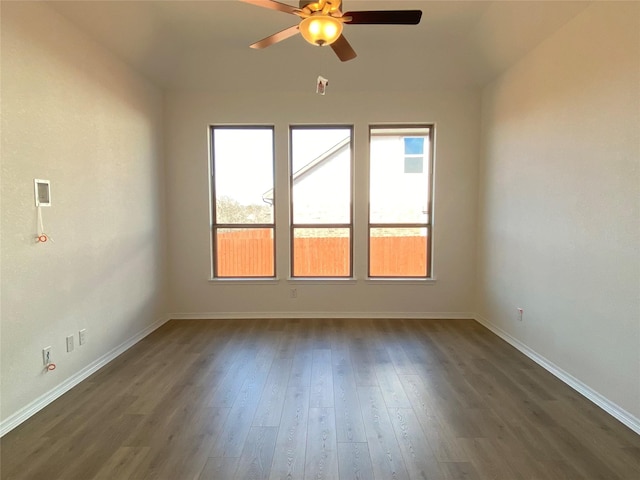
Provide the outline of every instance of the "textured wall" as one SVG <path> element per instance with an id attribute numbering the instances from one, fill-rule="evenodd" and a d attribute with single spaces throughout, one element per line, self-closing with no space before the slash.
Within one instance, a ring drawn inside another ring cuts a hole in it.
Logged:
<path id="1" fill-rule="evenodd" d="M 472 91 L 448 91 L 425 94 L 366 93 L 350 95 L 328 94 L 321 98 L 310 88 L 309 94 L 247 95 L 222 95 L 188 92 L 172 92 L 167 95 L 167 187 L 170 252 L 171 303 L 169 312 L 195 314 L 298 314 L 426 314 L 472 312 L 475 273 L 475 222 L 477 190 L 476 174 L 479 131 L 479 95 Z M 370 282 L 366 281 L 368 126 L 386 122 L 436 122 L 434 237 L 434 273 L 438 282 L 428 285 L 417 282 Z M 207 125 L 224 123 L 255 124 L 274 124 L 276 131 L 276 188 L 280 189 L 276 199 L 276 248 L 279 282 L 227 283 L 209 282 L 211 263 L 210 247 Z M 288 127 L 302 124 L 354 124 L 354 193 L 355 197 L 354 270 L 357 282 L 335 282 L 287 281 L 289 269 L 288 198 Z M 297 299 L 289 298 L 289 288 L 298 288 Z"/>
<path id="2" fill-rule="evenodd" d="M 2 2 L 2 55 L 1 274 L 1 389 L 3 421 L 164 315 L 164 244 L 161 147 L 162 99 L 160 92 L 45 6 L 30 2 Z M 35 244 L 36 217 L 33 178 L 42 178 L 51 180 L 52 206 L 43 210 L 45 229 L 55 241 Z M 42 348 L 50 344 L 57 370 L 43 374 Z M 65 336 L 75 335 L 76 349 L 66 354 Z M 78 347 L 78 329 L 87 328 L 88 344 Z"/>
<path id="3" fill-rule="evenodd" d="M 640 419 L 640 89 L 640 3 L 603 2 L 589 7 L 485 89 L 483 97 L 483 157 L 479 172 L 480 195 L 478 272 L 479 314 L 631 414 Z M 516 307 L 524 307 L 524 322 L 517 321 Z"/>

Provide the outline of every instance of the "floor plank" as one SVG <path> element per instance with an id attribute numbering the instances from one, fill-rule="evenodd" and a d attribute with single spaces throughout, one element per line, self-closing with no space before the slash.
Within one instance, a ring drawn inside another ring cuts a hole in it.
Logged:
<path id="1" fill-rule="evenodd" d="M 238 480 L 267 480 L 270 474 L 278 427 L 252 427 L 245 443 L 234 478 Z"/>
<path id="2" fill-rule="evenodd" d="M 338 448 L 339 478 L 342 480 L 369 480 L 374 478 L 368 446 L 367 442 L 359 443 L 350 443 L 338 443 Z"/>
<path id="3" fill-rule="evenodd" d="M 336 420 L 337 438 L 337 442 L 366 442 L 366 438 L 359 400 L 358 400 L 356 379 L 353 371 L 352 364 L 348 349 L 339 349 L 332 355 L 333 367 L 334 399 Z"/>
<path id="4" fill-rule="evenodd" d="M 261 396 L 253 422 L 253 426 L 262 426 L 266 427 L 271 426 L 278 427 L 282 414 L 282 410 L 284 403 L 286 390 L 291 369 L 292 363 L 292 358 L 276 358 L 273 362 Z"/>
<path id="5" fill-rule="evenodd" d="M 329 480 L 338 478 L 338 466 L 334 408 L 310 408 L 309 411 L 307 433 L 307 441 L 304 480 Z"/>
<path id="6" fill-rule="evenodd" d="M 389 408 L 389 416 L 410 478 L 423 478 L 428 479 L 441 477 L 442 476 L 438 463 L 432 450 L 412 409 L 393 408 Z"/>
<path id="7" fill-rule="evenodd" d="M 310 408 L 334 407 L 333 376 L 331 362 L 331 349 L 314 349 L 312 353 L 311 387 L 310 398 Z"/>
<path id="8" fill-rule="evenodd" d="M 281 479 L 294 480 L 304 478 L 304 472 L 306 451 L 310 386 L 294 386 L 287 388 L 281 421 L 279 427 L 274 456 L 270 476 L 271 480 Z"/>
<path id="9" fill-rule="evenodd" d="M 362 386 L 357 389 L 363 413 L 363 418 L 375 480 L 392 479 L 402 480 L 409 478 L 393 429 L 380 388 Z"/>

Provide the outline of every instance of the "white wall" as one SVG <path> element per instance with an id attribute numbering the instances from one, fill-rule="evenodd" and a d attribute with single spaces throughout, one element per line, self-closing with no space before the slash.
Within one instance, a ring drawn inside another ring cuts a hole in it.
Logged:
<path id="1" fill-rule="evenodd" d="M 1 225 L 1 419 L 7 421 L 116 347 L 165 316 L 165 289 L 162 151 L 162 93 L 69 24 L 46 5 L 29 2 L 2 2 L 1 98 L 2 102 Z M 36 245 L 34 239 L 36 224 L 33 178 L 50 179 L 53 205 L 44 210 L 44 227 L 54 241 Z M 41 349 L 51 345 L 57 370 L 44 374 Z M 76 349 L 66 354 L 65 336 L 75 335 Z M 87 328 L 88 344 L 78 347 L 78 330 Z"/>
<path id="2" fill-rule="evenodd" d="M 327 93 L 324 97 L 316 95 L 311 83 L 308 94 L 227 94 L 180 92 L 168 93 L 166 102 L 167 174 L 171 311 L 175 316 L 277 314 L 318 316 L 324 314 L 356 315 L 360 313 L 374 315 L 397 314 L 467 314 L 472 311 L 475 270 L 475 204 L 477 197 L 476 173 L 479 132 L 479 94 L 469 91 L 393 94 L 378 92 L 354 94 Z M 436 122 L 435 252 L 434 269 L 437 282 L 431 285 L 396 282 L 366 282 L 366 250 L 368 125 L 386 122 Z M 207 126 L 211 124 L 237 124 L 274 124 L 276 129 L 276 188 L 280 189 L 276 206 L 277 233 L 276 247 L 279 282 L 246 283 L 210 282 L 210 247 Z M 355 182 L 355 241 L 354 270 L 358 280 L 352 283 L 336 282 L 332 283 L 292 282 L 287 280 L 289 270 L 287 173 L 288 128 L 290 124 L 337 124 L 354 124 Z M 289 299 L 289 288 L 298 288 L 298 299 Z"/>
<path id="3" fill-rule="evenodd" d="M 482 132 L 483 154 L 479 172 L 480 189 L 478 271 L 478 310 L 482 317 L 627 413 L 640 417 L 640 3 L 596 2 L 573 19 L 485 89 L 482 98 Z M 516 307 L 524 308 L 524 322 L 517 322 Z"/>

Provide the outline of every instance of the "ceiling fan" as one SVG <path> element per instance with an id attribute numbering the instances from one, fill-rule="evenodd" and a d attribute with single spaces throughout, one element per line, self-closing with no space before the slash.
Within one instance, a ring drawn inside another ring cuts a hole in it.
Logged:
<path id="1" fill-rule="evenodd" d="M 250 47 L 256 49 L 262 49 L 295 35 L 301 33 L 305 40 L 313 45 L 322 46 L 330 45 L 340 60 L 344 62 L 356 58 L 356 53 L 342 34 L 343 24 L 350 24 L 371 25 L 375 24 L 398 25 L 416 25 L 421 21 L 422 11 L 418 10 L 397 10 L 341 12 L 341 0 L 300 0 L 300 9 L 274 0 L 240 0 L 246 3 L 295 15 L 301 18 L 299 24 L 290 27 L 254 43 Z"/>

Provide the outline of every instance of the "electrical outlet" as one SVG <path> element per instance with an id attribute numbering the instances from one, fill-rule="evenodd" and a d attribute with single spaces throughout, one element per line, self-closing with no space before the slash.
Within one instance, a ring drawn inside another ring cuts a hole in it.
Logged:
<path id="1" fill-rule="evenodd" d="M 66 342 L 67 352 L 70 352 L 74 350 L 74 336 L 72 335 L 66 337 Z"/>
<path id="2" fill-rule="evenodd" d="M 523 321 L 523 309 L 519 307 L 517 309 L 518 315 L 518 319 L 519 321 Z"/>
<path id="3" fill-rule="evenodd" d="M 292 288 L 291 290 L 290 288 L 290 298 L 297 298 L 297 290 L 296 288 Z"/>
<path id="4" fill-rule="evenodd" d="M 51 354 L 51 345 L 47 347 L 43 348 L 42 352 L 43 356 L 43 362 L 45 366 L 47 366 L 52 363 Z"/>
<path id="5" fill-rule="evenodd" d="M 87 338 L 86 329 L 81 329 L 79 332 L 79 345 L 84 345 L 86 342 Z"/>

